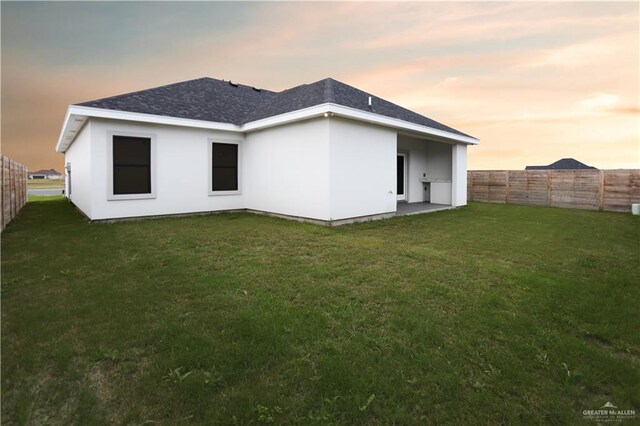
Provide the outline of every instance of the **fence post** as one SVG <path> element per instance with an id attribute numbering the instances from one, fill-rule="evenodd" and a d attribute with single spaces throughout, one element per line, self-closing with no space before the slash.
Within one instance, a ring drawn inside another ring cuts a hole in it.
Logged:
<path id="1" fill-rule="evenodd" d="M 8 159 L 7 162 L 8 175 L 7 176 L 8 192 L 7 190 L 8 200 L 8 217 L 13 217 L 13 212 L 12 195 L 11 197 L 12 191 L 12 164 L 11 159 Z"/>
<path id="2" fill-rule="evenodd" d="M 7 202 L 7 193 L 6 180 L 8 177 L 8 172 L 5 166 L 6 160 L 4 156 L 2 156 L 2 167 L 3 171 L 2 182 L 2 193 L 3 191 L 2 201 L 3 219 L 2 226 L 3 230 L 8 220 L 7 215 L 7 211 L 5 207 Z"/>
<path id="3" fill-rule="evenodd" d="M 5 226 L 9 221 L 11 216 L 10 191 L 10 172 L 9 159 L 4 156 L 3 161 L 4 176 L 3 183 L 3 190 L 5 194 L 3 198 L 4 221 L 3 226 Z"/>
<path id="4" fill-rule="evenodd" d="M 11 217 L 15 217 L 15 166 L 13 160 L 10 160 L 10 195 L 10 211 Z"/>
<path id="5" fill-rule="evenodd" d="M 20 189 L 19 193 L 20 197 L 20 208 L 24 207 L 25 202 L 24 187 L 26 182 L 24 177 L 25 171 L 25 167 L 23 164 L 20 168 L 20 173 L 19 177 L 20 183 Z"/>
<path id="6" fill-rule="evenodd" d="M 27 201 L 27 168 L 25 164 L 23 167 L 22 176 L 23 182 L 22 186 L 23 200 L 23 206 L 26 205 Z"/>
<path id="7" fill-rule="evenodd" d="M 1 229 L 4 229 L 4 195 L 5 197 L 4 190 L 4 166 L 3 168 L 4 162 L 4 156 L 0 156 L 0 225 Z"/>
<path id="8" fill-rule="evenodd" d="M 24 192 L 23 190 L 25 181 L 24 180 L 24 166 L 20 166 L 20 173 L 19 177 L 20 183 L 20 192 L 19 190 L 20 198 L 20 208 L 22 208 L 23 207 L 25 203 Z"/>
<path id="9" fill-rule="evenodd" d="M 605 174 L 604 170 L 599 170 L 599 207 L 598 205 L 599 210 L 603 210 L 604 208 L 604 186 Z"/>
<path id="10" fill-rule="evenodd" d="M 548 170 L 547 173 L 547 206 L 550 206 L 551 204 L 551 192 L 552 188 L 551 183 L 551 170 Z"/>
<path id="11" fill-rule="evenodd" d="M 508 169 L 506 172 L 505 193 L 505 203 L 509 203 L 510 197 L 510 193 L 509 195 L 510 189 L 510 172 Z"/>
<path id="12" fill-rule="evenodd" d="M 18 163 L 16 163 L 16 213 L 22 206 L 22 200 L 21 193 L 22 195 L 21 181 L 21 177 L 22 165 Z"/>

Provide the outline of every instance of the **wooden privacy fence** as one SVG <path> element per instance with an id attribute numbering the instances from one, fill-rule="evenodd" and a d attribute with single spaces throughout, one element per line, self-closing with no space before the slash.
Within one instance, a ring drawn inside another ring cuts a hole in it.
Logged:
<path id="1" fill-rule="evenodd" d="M 1 180 L 0 195 L 1 201 L 0 216 L 0 220 L 3 230 L 18 212 L 27 203 L 27 170 L 26 166 L 10 159 L 4 156 L 0 156 L 2 164 L 1 171 Z"/>
<path id="2" fill-rule="evenodd" d="M 585 170 L 514 170 L 492 171 L 469 171 L 467 191 L 469 201 L 540 205 L 569 208 L 631 212 L 631 203 L 640 203 L 640 169 L 599 170 L 587 169 Z"/>

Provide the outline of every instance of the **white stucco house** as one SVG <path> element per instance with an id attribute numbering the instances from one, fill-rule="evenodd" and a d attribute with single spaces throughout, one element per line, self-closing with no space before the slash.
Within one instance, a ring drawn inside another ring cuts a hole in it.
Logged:
<path id="1" fill-rule="evenodd" d="M 66 197 L 91 220 L 99 220 L 236 210 L 254 211 L 331 224 L 338 224 L 391 216 L 400 211 L 420 211 L 435 207 L 451 208 L 466 205 L 467 146 L 479 143 L 476 138 L 331 78 L 277 92 L 210 78 L 202 78 L 68 106 L 56 150 L 65 155 Z"/>

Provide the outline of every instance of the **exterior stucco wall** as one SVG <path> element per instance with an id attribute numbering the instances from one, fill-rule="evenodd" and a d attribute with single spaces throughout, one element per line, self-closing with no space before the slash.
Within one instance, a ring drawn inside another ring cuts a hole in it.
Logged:
<path id="1" fill-rule="evenodd" d="M 428 141 L 426 145 L 427 149 L 427 178 L 431 180 L 430 187 L 430 203 L 452 205 L 452 151 L 456 145 L 431 141 Z"/>
<path id="2" fill-rule="evenodd" d="M 335 220 L 393 212 L 396 210 L 396 130 L 335 117 L 330 119 L 330 185 L 331 219 Z"/>
<path id="3" fill-rule="evenodd" d="M 398 152 L 408 154 L 407 159 L 408 164 L 407 169 L 407 202 L 421 202 L 425 200 L 423 186 L 420 180 L 427 172 L 428 168 L 426 140 L 415 138 L 404 135 L 398 135 Z"/>
<path id="4" fill-rule="evenodd" d="M 248 133 L 245 139 L 243 178 L 245 186 L 245 207 L 249 209 L 313 219 L 330 220 L 329 201 L 329 120 L 324 117 L 288 124 Z"/>
<path id="5" fill-rule="evenodd" d="M 92 210 L 92 183 L 93 172 L 91 168 L 91 159 L 92 151 L 91 136 L 92 128 L 91 123 L 87 123 L 81 130 L 77 136 L 74 142 L 65 153 L 65 168 L 67 163 L 71 163 L 71 178 L 67 178 L 65 184 L 65 194 L 67 198 L 87 216 L 91 218 Z M 70 182 L 71 188 L 68 187 Z"/>
<path id="6" fill-rule="evenodd" d="M 452 197 L 452 205 L 457 206 L 463 206 L 467 204 L 467 145 L 457 144 L 452 147 L 452 173 L 453 179 L 452 186 L 453 184 Z"/>
<path id="7" fill-rule="evenodd" d="M 94 220 L 145 216 L 179 214 L 244 208 L 243 194 L 244 184 L 240 186 L 241 193 L 237 195 L 209 195 L 209 144 L 212 139 L 221 141 L 238 140 L 243 145 L 243 136 L 238 134 L 201 129 L 101 119 L 91 119 L 92 140 L 91 161 L 91 173 L 92 177 L 91 194 L 92 204 L 90 218 Z M 152 189 L 155 193 L 155 199 L 109 200 L 109 169 L 112 165 L 112 160 L 108 154 L 111 141 L 110 135 L 119 132 L 130 134 L 152 135 L 155 153 L 152 157 L 152 174 L 156 175 L 152 182 Z M 241 147 L 239 164 L 242 164 L 243 151 Z"/>
<path id="8" fill-rule="evenodd" d="M 431 141 L 426 141 L 427 167 L 427 178 L 434 180 L 451 182 L 452 178 L 452 147 L 456 145 Z"/>
<path id="9" fill-rule="evenodd" d="M 390 213 L 396 210 L 396 153 L 408 152 L 408 202 L 425 201 L 422 181 L 424 175 L 431 180 L 431 203 L 466 205 L 466 146 L 442 143 L 400 135 L 393 129 L 338 117 L 322 117 L 273 127 L 244 134 L 184 127 L 95 118 L 90 119 L 65 154 L 65 161 L 72 163 L 72 189 L 70 199 L 90 218 L 95 220 L 245 209 L 326 221 L 332 221 Z M 152 183 L 153 197 L 141 199 L 113 199 L 109 186 L 112 164 L 110 152 L 111 136 L 117 133 L 152 137 Z M 240 194 L 212 195 L 210 191 L 211 141 L 227 142 L 231 141 L 239 143 Z"/>

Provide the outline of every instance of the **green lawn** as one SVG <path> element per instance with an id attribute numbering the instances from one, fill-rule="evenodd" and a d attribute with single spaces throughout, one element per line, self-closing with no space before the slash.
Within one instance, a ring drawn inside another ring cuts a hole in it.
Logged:
<path id="1" fill-rule="evenodd" d="M 582 410 L 598 409 L 609 400 L 621 409 L 640 409 L 640 245 L 640 219 L 627 214 L 475 203 L 458 210 L 331 228 L 248 214 L 228 214 L 92 225 L 61 198 L 41 198 L 28 204 L 2 234 L 2 418 L 4 424 L 260 424 L 388 424 L 443 423 L 574 424 L 582 421 Z"/>

